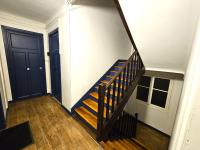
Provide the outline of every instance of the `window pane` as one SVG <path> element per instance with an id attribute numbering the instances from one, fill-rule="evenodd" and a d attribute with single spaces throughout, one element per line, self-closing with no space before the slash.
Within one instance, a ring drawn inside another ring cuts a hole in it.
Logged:
<path id="1" fill-rule="evenodd" d="M 149 88 L 145 88 L 145 87 L 138 86 L 137 89 L 137 94 L 136 98 L 145 102 L 149 101 L 148 100 Z"/>
<path id="2" fill-rule="evenodd" d="M 144 86 L 149 87 L 150 85 L 151 77 L 147 76 L 142 76 L 138 84 Z"/>
<path id="3" fill-rule="evenodd" d="M 166 79 L 156 78 L 155 77 L 154 88 L 166 91 L 168 91 L 170 80 Z"/>
<path id="4" fill-rule="evenodd" d="M 153 90 L 152 99 L 151 100 L 151 104 L 152 104 L 165 108 L 167 97 L 167 92 L 157 91 L 159 90 Z"/>

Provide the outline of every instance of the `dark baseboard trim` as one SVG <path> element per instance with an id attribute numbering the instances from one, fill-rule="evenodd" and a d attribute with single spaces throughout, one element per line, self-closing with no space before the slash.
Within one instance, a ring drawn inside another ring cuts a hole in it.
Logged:
<path id="1" fill-rule="evenodd" d="M 27 98 L 23 98 L 19 99 L 11 100 L 8 101 L 8 104 L 15 103 L 28 100 L 33 98 L 45 96 L 49 95 L 49 93 L 45 93 L 42 95 L 32 96 Z"/>
<path id="2" fill-rule="evenodd" d="M 145 70 L 145 75 L 150 76 L 154 76 L 164 78 L 171 79 L 180 80 L 184 80 L 184 74 L 183 73 L 179 73 L 169 72 L 162 71 L 148 70 L 149 69 Z"/>
<path id="3" fill-rule="evenodd" d="M 138 121 L 138 122 L 154 130 L 155 130 L 165 136 L 166 136 L 170 138 L 171 136 L 153 127 L 139 120 Z"/>

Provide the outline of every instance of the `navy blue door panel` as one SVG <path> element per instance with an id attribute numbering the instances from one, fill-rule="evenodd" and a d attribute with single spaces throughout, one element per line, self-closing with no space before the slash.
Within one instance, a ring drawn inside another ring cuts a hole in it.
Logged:
<path id="1" fill-rule="evenodd" d="M 29 91 L 29 87 L 28 83 L 29 80 L 27 72 L 27 58 L 26 53 L 22 52 L 13 52 L 12 55 L 12 60 L 13 64 L 12 67 L 13 77 L 13 81 L 16 83 L 14 84 L 13 85 L 15 90 L 16 88 L 16 92 L 12 93 L 15 94 L 12 96 L 20 98 L 27 97 L 30 95 Z"/>
<path id="2" fill-rule="evenodd" d="M 42 63 L 42 59 L 40 53 L 29 53 L 29 64 L 30 68 L 29 73 L 30 73 L 31 89 L 32 95 L 36 96 L 37 95 L 42 95 L 45 91 L 44 82 L 42 82 L 46 79 L 44 79 L 45 75 L 43 69 L 44 69 Z"/>
<path id="3" fill-rule="evenodd" d="M 53 32 L 49 34 L 49 39 L 50 55 L 50 62 L 51 78 L 51 83 L 52 91 L 52 95 L 55 97 L 61 102 L 61 75 L 60 62 L 59 45 L 59 37 L 58 30 L 57 30 L 53 31 Z"/>
<path id="4" fill-rule="evenodd" d="M 43 40 L 43 36 L 40 34 L 26 31 L 7 27 L 2 27 L 4 35 L 4 41 L 6 50 L 6 54 L 7 60 L 10 79 L 11 85 L 12 95 L 15 100 L 23 98 L 28 98 L 34 96 L 40 95 L 44 95 L 46 92 L 46 85 L 45 70 L 44 59 Z"/>

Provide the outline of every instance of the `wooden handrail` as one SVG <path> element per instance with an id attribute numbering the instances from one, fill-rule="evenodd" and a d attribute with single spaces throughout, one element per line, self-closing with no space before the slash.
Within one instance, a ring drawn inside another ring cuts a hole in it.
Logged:
<path id="1" fill-rule="evenodd" d="M 119 70 L 112 78 L 109 82 L 105 84 L 106 83 L 104 83 L 107 89 L 111 84 L 112 84 L 114 80 L 117 80 L 115 79 L 119 76 L 120 72 L 121 74 L 122 72 L 125 68 L 126 66 L 127 68 L 128 62 L 129 64 L 132 59 L 133 59 L 134 55 L 138 53 L 139 52 L 135 51 L 134 52 L 130 57 L 125 63 Z"/>
<path id="2" fill-rule="evenodd" d="M 97 140 L 103 140 L 101 139 L 107 135 L 106 131 L 109 131 L 111 127 L 115 120 L 122 111 L 135 88 L 140 78 L 144 73 L 144 69 L 145 69 L 139 56 L 137 51 L 135 51 L 119 70 L 117 72 L 108 83 L 102 83 L 99 85 L 98 92 L 98 108 L 97 129 Z"/>
<path id="3" fill-rule="evenodd" d="M 123 110 L 130 97 L 134 90 L 140 78 L 144 73 L 145 71 L 145 67 L 139 53 L 127 23 L 124 15 L 122 9 L 118 0 L 114 0 L 122 21 L 135 51 L 134 52 L 124 64 L 117 72 L 108 83 L 103 83 L 99 85 L 98 92 L 98 108 L 97 129 L 97 140 L 100 141 L 108 137 L 106 137 L 108 133 L 111 129 L 114 123 L 119 116 Z M 104 117 L 104 113 L 105 111 L 106 115 Z M 106 103 L 106 108 L 105 105 L 105 101 Z M 110 104 L 110 100 L 112 101 Z M 110 108 L 111 106 L 111 110 L 110 112 Z M 106 109 L 106 111 L 103 110 Z M 111 93 L 112 90 L 112 95 Z"/>
<path id="4" fill-rule="evenodd" d="M 138 49 L 135 43 L 132 35 L 127 22 L 124 14 L 122 10 L 121 6 L 119 2 L 119 0 L 114 0 L 115 4 L 120 16 L 122 21 L 127 33 L 130 40 L 132 44 L 134 49 L 137 51 L 138 51 Z M 140 54 L 138 53 L 139 56 L 142 61 Z M 142 64 L 144 67 L 143 61 Z"/>

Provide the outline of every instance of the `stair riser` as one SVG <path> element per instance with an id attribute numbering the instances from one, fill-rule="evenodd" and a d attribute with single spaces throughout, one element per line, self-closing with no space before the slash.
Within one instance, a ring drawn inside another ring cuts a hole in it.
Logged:
<path id="1" fill-rule="evenodd" d="M 74 112 L 79 119 L 88 127 L 96 134 L 97 132 L 97 130 L 92 126 L 84 119 L 78 114 L 79 113 Z"/>
<path id="2" fill-rule="evenodd" d="M 89 98 L 93 100 L 97 103 L 98 103 L 98 101 L 95 97 L 91 96 Z M 108 106 L 106 105 L 108 104 L 104 103 L 104 107 Z M 111 106 L 109 108 L 111 111 Z M 83 105 L 84 105 L 84 104 L 83 103 Z"/>

